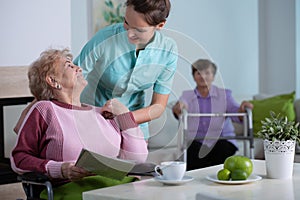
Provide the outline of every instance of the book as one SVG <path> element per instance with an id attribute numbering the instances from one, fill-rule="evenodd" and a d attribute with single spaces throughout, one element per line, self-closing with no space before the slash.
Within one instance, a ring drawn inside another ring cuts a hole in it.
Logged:
<path id="1" fill-rule="evenodd" d="M 156 165 L 153 163 L 137 163 L 131 170 L 128 174 L 129 175 L 147 176 L 156 176 L 155 170 L 154 169 Z"/>
<path id="2" fill-rule="evenodd" d="M 75 164 L 75 166 L 81 167 L 88 171 L 102 176 L 111 178 L 121 180 L 127 175 L 151 176 L 155 175 L 154 169 L 156 164 L 150 163 L 137 163 L 133 161 L 116 158 L 111 157 L 107 157 L 103 155 L 90 151 L 86 149 L 82 149 L 80 154 Z"/>
<path id="3" fill-rule="evenodd" d="M 88 171 L 94 173 L 98 175 L 115 179 L 121 180 L 133 169 L 136 164 L 134 161 L 132 161 L 116 158 L 109 157 L 90 151 L 86 149 L 82 149 L 80 154 L 75 164 L 75 166 L 77 166 L 83 168 Z"/>

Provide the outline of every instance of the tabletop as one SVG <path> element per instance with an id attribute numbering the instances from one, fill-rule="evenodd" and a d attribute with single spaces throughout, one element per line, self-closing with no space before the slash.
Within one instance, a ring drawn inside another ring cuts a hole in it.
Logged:
<path id="1" fill-rule="evenodd" d="M 265 162 L 264 160 L 252 160 L 254 167 L 253 174 L 263 177 L 260 180 L 245 184 L 222 184 L 211 181 L 207 179 L 207 176 L 214 175 L 223 167 L 223 165 L 219 165 L 200 169 L 186 172 L 186 175 L 195 178 L 191 181 L 180 185 L 165 185 L 152 178 L 127 184 L 94 190 L 83 193 L 83 200 L 108 199 L 149 199 L 153 200 L 157 199 L 161 200 L 165 199 L 180 200 L 188 200 L 192 199 L 199 200 L 235 200 L 239 199 L 246 200 L 271 199 L 287 199 L 291 200 L 296 199 L 300 199 L 300 163 L 294 163 L 293 178 L 289 180 L 269 179 L 266 177 Z"/>

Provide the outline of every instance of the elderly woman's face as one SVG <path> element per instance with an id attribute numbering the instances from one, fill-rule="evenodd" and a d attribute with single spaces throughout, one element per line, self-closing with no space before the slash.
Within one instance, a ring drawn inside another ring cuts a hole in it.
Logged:
<path id="1" fill-rule="evenodd" d="M 70 89 L 72 90 L 77 89 L 81 89 L 81 90 L 87 85 L 87 81 L 84 78 L 82 74 L 82 69 L 79 67 L 73 64 L 73 62 L 67 58 L 60 58 L 60 59 L 57 63 L 57 70 L 58 74 L 57 78 L 63 89 Z"/>
<path id="2" fill-rule="evenodd" d="M 200 71 L 196 71 L 194 74 L 194 79 L 197 85 L 197 86 L 204 87 L 209 87 L 211 86 L 213 81 L 214 81 L 214 72 L 212 67 L 207 67 L 209 68 Z"/>

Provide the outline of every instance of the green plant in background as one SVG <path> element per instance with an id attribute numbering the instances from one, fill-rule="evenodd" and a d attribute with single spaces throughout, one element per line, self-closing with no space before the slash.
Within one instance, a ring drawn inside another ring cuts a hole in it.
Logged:
<path id="1" fill-rule="evenodd" d="M 105 21 L 109 24 L 117 23 L 122 22 L 123 22 L 124 18 L 124 16 L 122 8 L 124 8 L 124 3 L 122 2 L 118 4 L 115 6 L 112 0 L 105 0 L 105 4 L 108 9 L 103 12 L 103 16 Z"/>
<path id="2" fill-rule="evenodd" d="M 261 130 L 257 132 L 258 137 L 272 141 L 278 140 L 280 141 L 293 140 L 299 143 L 300 143 L 299 126 L 299 122 L 296 123 L 295 121 L 289 121 L 287 117 L 286 116 L 284 117 L 279 114 L 277 115 L 272 111 L 271 110 L 270 115 L 271 117 L 261 121 L 262 125 Z"/>

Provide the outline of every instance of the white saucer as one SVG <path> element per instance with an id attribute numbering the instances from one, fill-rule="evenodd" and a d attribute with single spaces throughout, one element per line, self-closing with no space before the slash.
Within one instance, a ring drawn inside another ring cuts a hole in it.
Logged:
<path id="1" fill-rule="evenodd" d="M 166 180 L 159 176 L 155 177 L 154 176 L 154 180 L 155 180 L 166 185 L 178 185 L 186 183 L 191 181 L 195 178 L 189 176 L 185 176 L 180 180 Z"/>
<path id="2" fill-rule="evenodd" d="M 220 180 L 218 179 L 216 174 L 212 174 L 214 175 L 210 175 L 205 178 L 213 182 L 224 184 L 244 184 L 254 182 L 262 179 L 262 177 L 257 175 L 252 174 L 245 180 L 233 180 L 235 181 L 230 180 L 226 181 L 227 180 Z"/>

